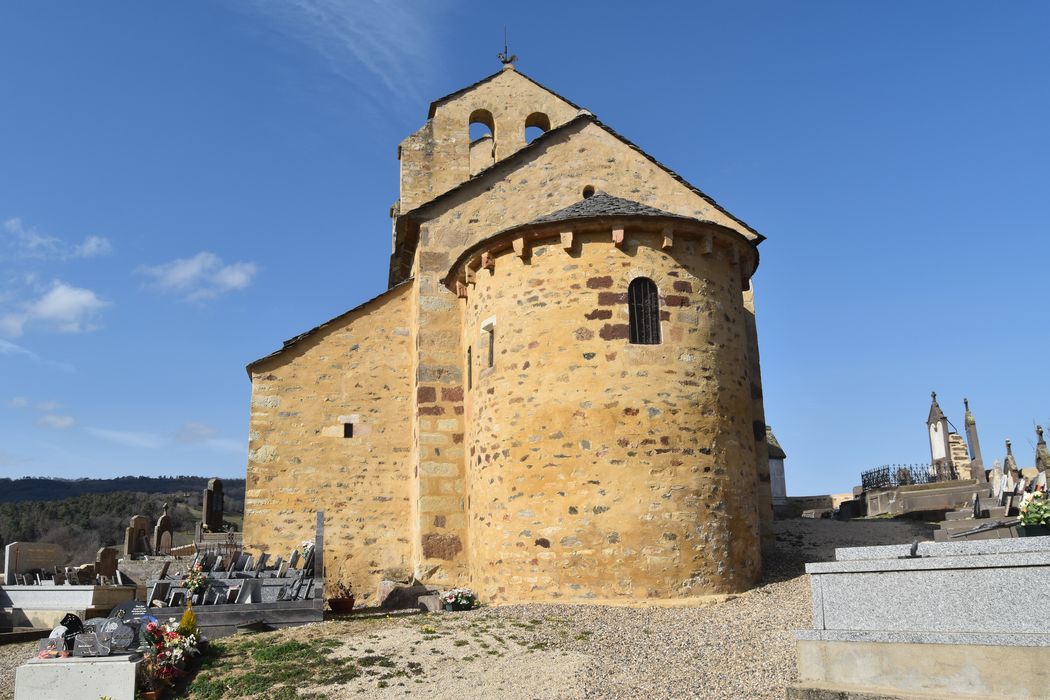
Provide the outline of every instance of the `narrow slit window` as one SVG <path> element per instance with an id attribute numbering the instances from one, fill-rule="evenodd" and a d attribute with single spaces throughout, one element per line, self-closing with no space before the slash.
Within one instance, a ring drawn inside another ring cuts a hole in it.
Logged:
<path id="1" fill-rule="evenodd" d="M 467 386 L 468 390 L 472 388 L 472 347 L 468 346 L 467 350 L 466 359 Z"/>
<path id="2" fill-rule="evenodd" d="M 343 438 L 352 438 L 354 435 L 354 425 L 351 423 L 343 423 Z"/>
<path id="3" fill-rule="evenodd" d="M 484 335 L 482 339 L 486 347 L 486 367 L 490 368 L 494 367 L 495 351 L 495 316 L 483 322 L 481 328 Z"/>
<path id="4" fill-rule="evenodd" d="M 661 343 L 660 326 L 659 294 L 655 283 L 649 278 L 640 277 L 635 279 L 630 283 L 628 292 L 629 328 L 629 339 L 631 344 L 657 344 Z"/>

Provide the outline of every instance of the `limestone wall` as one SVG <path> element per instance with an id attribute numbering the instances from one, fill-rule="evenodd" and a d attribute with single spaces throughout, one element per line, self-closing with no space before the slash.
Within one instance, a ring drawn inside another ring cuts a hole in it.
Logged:
<path id="1" fill-rule="evenodd" d="M 252 366 L 252 402 L 244 525 L 244 547 L 284 556 L 303 540 L 314 538 L 314 511 L 325 510 L 325 564 L 329 577 L 351 581 L 360 600 L 372 596 L 385 569 L 411 570 L 410 494 L 412 431 L 412 339 L 410 316 L 412 284 L 397 288 L 331 322 L 275 356 Z M 344 437 L 345 423 L 352 424 L 353 437 Z"/>
<path id="2" fill-rule="evenodd" d="M 660 235 L 629 231 L 622 250 L 613 246 L 609 232 L 578 233 L 568 252 L 557 241 L 534 245 L 524 260 L 509 252 L 496 256 L 493 269 L 480 269 L 463 308 L 463 343 L 472 349 L 471 386 L 466 393 L 468 538 L 472 582 L 484 600 L 602 599 L 686 596 L 744 590 L 760 575 L 759 518 L 754 491 L 758 488 L 748 341 L 748 314 L 743 305 L 740 275 L 726 247 L 704 255 L 699 241 L 675 236 L 673 247 L 664 251 Z M 636 275 L 653 278 L 660 292 L 663 342 L 659 345 L 628 344 L 626 289 Z M 494 330 L 494 367 L 487 367 L 489 323 Z"/>

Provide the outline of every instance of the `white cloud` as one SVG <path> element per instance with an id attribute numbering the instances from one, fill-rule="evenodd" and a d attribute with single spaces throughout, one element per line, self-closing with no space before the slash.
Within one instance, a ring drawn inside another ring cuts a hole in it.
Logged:
<path id="1" fill-rule="evenodd" d="M 323 56 L 333 72 L 352 82 L 363 91 L 372 92 L 372 86 L 358 78 L 362 69 L 380 81 L 386 88 L 384 99 L 393 98 L 419 102 L 427 76 L 440 70 L 441 48 L 435 38 L 443 10 L 452 3 L 432 0 L 292 0 L 286 2 L 256 1 L 250 7 L 272 19 L 278 28 Z"/>
<path id="2" fill-rule="evenodd" d="M 239 262 L 227 265 L 215 254 L 207 251 L 203 251 L 190 258 L 180 259 L 154 266 L 144 266 L 138 271 L 151 278 L 153 285 L 164 291 L 176 294 L 188 301 L 201 301 L 214 298 L 227 292 L 247 288 L 258 269 L 255 263 L 247 262 Z"/>
<path id="3" fill-rule="evenodd" d="M 17 357 L 24 357 L 39 365 L 57 368 L 67 372 L 74 372 L 73 366 L 66 363 L 57 362 L 44 359 L 34 352 L 28 349 L 7 340 L 0 339 L 0 356 Z M 2 332 L 2 319 L 0 319 L 0 332 Z"/>
<path id="4" fill-rule="evenodd" d="M 112 252 L 112 244 L 107 238 L 96 236 L 88 236 L 85 241 L 74 248 L 76 257 L 80 257 L 85 258 L 106 255 Z"/>
<path id="5" fill-rule="evenodd" d="M 31 407 L 40 412 L 52 412 L 59 409 L 63 406 L 60 402 L 51 400 L 47 401 L 40 401 L 34 402 L 25 397 L 14 397 L 6 402 L 11 407 L 19 409 L 26 409 Z"/>
<path id="6" fill-rule="evenodd" d="M 112 252 L 112 245 L 108 238 L 92 235 L 86 237 L 81 244 L 70 245 L 58 237 L 39 232 L 36 228 L 25 224 L 19 217 L 4 220 L 3 229 L 7 234 L 2 240 L 4 250 L 10 255 L 18 257 L 44 259 L 61 259 L 97 257 Z"/>
<path id="7" fill-rule="evenodd" d="M 32 460 L 14 455 L 0 450 L 0 467 L 8 467 L 19 466 L 31 462 Z"/>
<path id="8" fill-rule="evenodd" d="M 238 453 L 242 453 L 247 454 L 247 443 L 227 438 L 215 438 L 206 441 L 206 445 L 210 448 L 218 451 Z"/>
<path id="9" fill-rule="evenodd" d="M 113 430 L 90 427 L 86 429 L 88 433 L 96 437 L 125 446 L 149 449 L 159 449 L 165 445 L 165 439 L 157 434 L 151 433 Z"/>
<path id="10" fill-rule="evenodd" d="M 66 333 L 77 333 L 94 329 L 93 320 L 99 311 L 109 305 L 90 290 L 72 286 L 57 280 L 50 289 L 34 301 L 23 304 L 21 310 L 0 316 L 0 333 L 15 337 L 22 335 L 27 324 L 34 324 L 48 330 Z"/>
<path id="11" fill-rule="evenodd" d="M 218 429 L 206 424 L 198 422 L 188 422 L 182 426 L 176 434 L 176 441 L 183 443 L 194 443 L 205 442 L 216 437 L 219 433 Z"/>
<path id="12" fill-rule="evenodd" d="M 72 427 L 76 421 L 71 416 L 47 414 L 37 419 L 37 425 L 48 428 L 59 429 L 64 429 Z"/>
<path id="13" fill-rule="evenodd" d="M 219 430 L 207 424 L 199 422 L 188 422 L 181 427 L 175 436 L 177 442 L 185 444 L 202 445 L 208 448 L 218 451 L 239 453 L 247 451 L 247 443 L 240 441 L 219 437 Z"/>

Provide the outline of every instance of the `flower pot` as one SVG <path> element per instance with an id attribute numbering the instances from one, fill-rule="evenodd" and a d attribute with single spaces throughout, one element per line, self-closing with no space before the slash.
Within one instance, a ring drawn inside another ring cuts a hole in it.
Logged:
<path id="1" fill-rule="evenodd" d="M 1019 537 L 1050 536 L 1050 525 L 1018 525 L 1016 529 Z"/>
<path id="2" fill-rule="evenodd" d="M 444 603 L 442 608 L 446 611 L 463 611 L 470 610 L 474 607 L 469 603 Z"/>
<path id="3" fill-rule="evenodd" d="M 149 691 L 143 691 L 142 696 L 143 700 L 161 700 L 163 691 L 155 690 L 151 690 Z"/>
<path id="4" fill-rule="evenodd" d="M 330 608 L 333 613 L 344 614 L 352 612 L 355 601 L 355 596 L 348 596 L 350 597 L 332 598 L 327 599 Z"/>

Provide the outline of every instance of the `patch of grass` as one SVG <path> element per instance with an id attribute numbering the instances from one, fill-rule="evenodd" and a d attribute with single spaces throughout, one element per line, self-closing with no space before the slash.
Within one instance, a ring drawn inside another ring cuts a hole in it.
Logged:
<path id="1" fill-rule="evenodd" d="M 362 667 L 380 666 L 383 667 L 392 667 L 396 666 L 395 662 L 387 657 L 380 655 L 367 655 L 358 659 L 358 665 Z"/>
<path id="2" fill-rule="evenodd" d="M 454 646 L 465 646 L 469 644 L 470 643 L 466 640 L 457 640 L 454 642 Z"/>
<path id="3" fill-rule="evenodd" d="M 304 684 L 321 686 L 345 683 L 361 674 L 352 659 L 332 657 L 332 652 L 342 644 L 339 639 L 317 639 L 305 641 L 276 641 L 273 635 L 259 635 L 247 638 L 236 638 L 209 645 L 208 652 L 200 663 L 200 670 L 187 686 L 187 697 L 197 700 L 219 700 L 223 698 L 251 697 L 263 700 L 297 700 L 302 697 L 296 690 Z"/>

